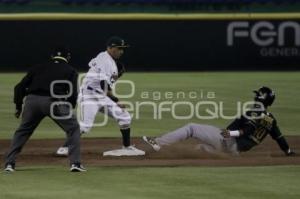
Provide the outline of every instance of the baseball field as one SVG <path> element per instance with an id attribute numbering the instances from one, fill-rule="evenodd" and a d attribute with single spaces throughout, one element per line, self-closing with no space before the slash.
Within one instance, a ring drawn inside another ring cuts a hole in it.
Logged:
<path id="1" fill-rule="evenodd" d="M 296 153 L 300 154 L 300 134 L 299 130 L 300 98 L 300 72 L 204 72 L 182 73 L 127 73 L 121 80 L 130 80 L 131 84 L 125 81 L 117 85 L 117 93 L 123 96 L 122 101 L 128 105 L 129 112 L 133 114 L 132 136 L 134 137 L 133 142 L 137 147 L 146 151 L 146 157 L 122 158 L 114 158 L 102 157 L 104 151 L 117 148 L 121 146 L 120 134 L 116 123 L 110 119 L 104 126 L 95 126 L 90 133 L 82 137 L 82 153 L 83 163 L 89 171 L 85 173 L 74 173 L 68 172 L 68 162 L 66 158 L 53 156 L 57 148 L 63 143 L 65 135 L 62 130 L 49 119 L 45 119 L 38 128 L 18 158 L 16 172 L 12 174 L 0 173 L 0 198 L 7 199 L 74 198 L 136 198 L 140 199 L 153 198 L 157 199 L 174 198 L 231 198 L 235 199 L 248 198 L 296 198 L 300 198 L 300 156 L 292 157 L 285 157 L 275 142 L 268 138 L 258 147 L 238 157 L 230 157 L 224 154 L 210 155 L 196 149 L 197 144 L 196 140 L 189 140 L 179 144 L 168 147 L 157 153 L 153 151 L 139 139 L 142 135 L 157 136 L 191 122 L 209 124 L 224 128 L 238 112 L 244 104 L 253 99 L 252 90 L 264 85 L 273 88 L 276 93 L 276 100 L 270 110 L 278 120 L 279 127 Z M 0 135 L 0 153 L 1 163 L 3 167 L 3 158 L 15 130 L 19 123 L 19 119 L 14 118 L 13 90 L 14 86 L 22 77 L 24 73 L 0 73 L 0 122 L 1 126 Z M 99 116 L 96 122 L 100 125 L 105 118 Z"/>

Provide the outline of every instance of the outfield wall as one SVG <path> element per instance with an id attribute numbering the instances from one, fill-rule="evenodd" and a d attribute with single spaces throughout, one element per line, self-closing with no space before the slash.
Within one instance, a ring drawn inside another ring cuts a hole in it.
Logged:
<path id="1" fill-rule="evenodd" d="M 88 61 L 100 51 L 104 49 L 105 40 L 111 35 L 118 35 L 124 37 L 132 46 L 125 55 L 123 60 L 126 64 L 129 71 L 138 71 L 207 70 L 299 70 L 300 56 L 300 13 L 294 13 L 281 14 L 189 14 L 183 15 L 169 14 L 90 14 L 44 14 L 0 15 L 1 38 L 0 36 L 1 70 L 25 70 L 32 64 L 46 59 L 53 45 L 65 43 L 73 50 L 73 63 L 79 69 L 86 70 Z"/>

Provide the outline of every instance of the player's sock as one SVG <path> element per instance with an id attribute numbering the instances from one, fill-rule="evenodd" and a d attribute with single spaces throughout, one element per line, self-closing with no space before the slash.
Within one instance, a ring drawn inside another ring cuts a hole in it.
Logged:
<path id="1" fill-rule="evenodd" d="M 121 133 L 122 133 L 123 145 L 123 146 L 127 147 L 130 146 L 130 128 L 126 128 L 128 129 L 120 129 Z"/>
<path id="2" fill-rule="evenodd" d="M 67 138 L 65 142 L 62 147 L 69 147 L 70 143 L 69 139 Z"/>

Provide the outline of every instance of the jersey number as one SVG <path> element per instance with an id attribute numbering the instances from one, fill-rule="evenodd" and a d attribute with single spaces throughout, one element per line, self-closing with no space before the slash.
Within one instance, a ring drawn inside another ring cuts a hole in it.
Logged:
<path id="1" fill-rule="evenodd" d="M 258 139 L 259 140 L 263 139 L 265 137 L 266 133 L 266 132 L 265 128 L 261 127 L 257 129 L 254 134 L 254 137 Z"/>

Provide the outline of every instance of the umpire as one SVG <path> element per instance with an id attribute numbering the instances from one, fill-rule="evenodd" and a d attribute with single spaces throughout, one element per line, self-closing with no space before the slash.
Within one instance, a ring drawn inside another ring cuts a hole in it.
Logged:
<path id="1" fill-rule="evenodd" d="M 49 117 L 66 132 L 70 145 L 69 151 L 70 149 L 69 157 L 71 166 L 70 171 L 75 172 L 87 171 L 82 166 L 80 162 L 80 132 L 79 125 L 76 118 L 72 112 L 72 107 L 76 107 L 77 95 L 77 82 L 78 74 L 74 68 L 70 65 L 68 63 L 71 57 L 69 50 L 63 47 L 60 47 L 55 49 L 49 62 L 44 64 L 33 67 L 21 81 L 15 86 L 14 93 L 14 102 L 16 105 L 16 110 L 15 115 L 18 119 L 22 112 L 22 121 L 15 133 L 9 150 L 6 155 L 5 171 L 10 172 L 15 171 L 15 162 L 17 154 L 20 153 L 23 147 L 41 121 L 47 116 Z M 27 96 L 25 100 L 23 114 L 22 111 L 23 98 Z"/>

